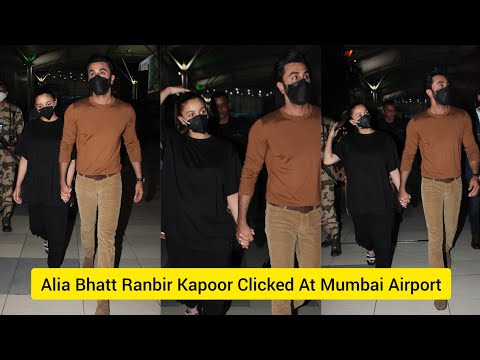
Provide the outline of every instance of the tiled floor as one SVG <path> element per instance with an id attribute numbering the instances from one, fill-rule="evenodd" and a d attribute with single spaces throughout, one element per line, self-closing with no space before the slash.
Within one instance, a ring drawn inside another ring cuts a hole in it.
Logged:
<path id="1" fill-rule="evenodd" d="M 13 233 L 0 232 L 0 313 L 4 315 L 19 314 L 38 315 L 89 315 L 94 314 L 96 307 L 96 301 L 32 300 L 30 294 L 30 277 L 31 269 L 35 267 L 47 268 L 47 256 L 43 248 L 43 241 L 30 233 L 28 226 L 28 215 L 26 206 L 21 205 L 16 207 L 12 221 Z M 120 267 L 138 268 L 145 267 L 160 267 L 160 199 L 158 193 L 151 201 L 134 205 L 124 239 L 122 256 Z M 160 301 L 111 301 L 111 315 L 160 315 Z M 80 240 L 79 218 L 77 217 L 72 235 L 62 267 L 79 267 L 83 255 Z"/>
<path id="2" fill-rule="evenodd" d="M 30 234 L 26 206 L 18 206 L 12 219 L 13 233 L 0 233 L 0 314 L 68 314 L 89 315 L 95 312 L 95 301 L 33 301 L 30 296 L 30 270 L 34 267 L 46 267 L 46 257 L 41 240 Z M 468 219 L 452 253 L 452 297 L 446 310 L 441 312 L 434 308 L 432 301 L 312 301 L 298 311 L 300 315 L 398 315 L 402 314 L 419 315 L 453 315 L 480 314 L 480 250 L 475 250 L 470 247 L 470 231 Z M 156 267 L 166 262 L 166 251 L 161 251 L 162 243 L 159 239 L 159 198 L 157 194 L 154 199 L 134 206 L 125 237 L 121 267 Z M 393 264 L 394 267 L 428 267 L 427 250 L 427 234 L 421 205 L 416 208 L 410 208 L 405 211 Z M 329 249 L 324 249 L 322 256 L 323 267 L 367 267 L 365 260 L 365 251 L 355 243 L 351 218 L 343 216 L 342 254 L 332 259 Z M 174 301 L 157 301 L 111 301 L 111 315 L 164 315 L 183 314 L 185 307 Z M 234 301 L 227 315 L 269 315 L 271 311 L 270 301 Z M 79 223 L 77 219 L 63 267 L 79 267 L 80 263 L 79 259 L 83 258 L 79 233 Z M 261 267 L 267 256 L 267 246 L 252 245 L 246 254 L 245 265 L 251 267 Z"/>
<path id="3" fill-rule="evenodd" d="M 430 300 L 417 300 L 399 301 L 389 300 L 377 301 L 371 300 L 353 301 L 335 300 L 313 301 L 299 309 L 299 315 L 450 315 L 480 314 L 480 250 L 473 249 L 470 245 L 471 238 L 469 224 L 467 220 L 452 252 L 452 297 L 446 310 L 438 311 Z M 427 244 L 427 232 L 421 204 L 416 208 L 411 207 L 405 210 L 393 262 L 393 267 L 428 267 Z M 350 216 L 343 216 L 342 251 L 340 256 L 331 258 L 329 248 L 322 251 L 322 264 L 326 267 L 368 267 L 365 260 L 366 251 L 355 243 L 353 228 Z M 269 315 L 271 311 L 270 301 L 233 301 L 232 306 L 229 311 L 228 315 Z M 260 267 L 267 256 L 267 245 L 261 247 L 251 246 L 246 255 L 246 265 L 252 267 Z M 185 307 L 174 301 L 162 301 L 162 315 L 184 314 Z M 162 251 L 162 264 L 166 259 L 166 252 Z"/>

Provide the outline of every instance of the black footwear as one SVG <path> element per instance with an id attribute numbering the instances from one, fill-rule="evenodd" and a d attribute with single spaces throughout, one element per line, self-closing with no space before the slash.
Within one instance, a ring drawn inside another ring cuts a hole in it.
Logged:
<path id="1" fill-rule="evenodd" d="M 341 238 L 337 237 L 333 239 L 331 245 L 331 256 L 333 257 L 338 256 L 342 253 L 340 239 Z"/>
<path id="2" fill-rule="evenodd" d="M 367 251 L 366 258 L 367 264 L 371 266 L 375 265 L 376 261 L 375 253 L 372 249 L 371 251 Z"/>
<path id="3" fill-rule="evenodd" d="M 3 232 L 12 232 L 12 226 L 11 228 L 10 218 L 3 218 L 2 223 L 3 228 Z"/>
<path id="4" fill-rule="evenodd" d="M 48 240 L 44 240 L 43 245 L 44 249 L 47 254 L 49 254 L 49 247 Z"/>
<path id="5" fill-rule="evenodd" d="M 480 236 L 476 235 L 478 236 L 472 236 L 471 247 L 475 249 L 480 249 Z"/>
<path id="6" fill-rule="evenodd" d="M 446 300 L 434 300 L 434 306 L 435 306 L 437 310 L 445 310 L 447 307 L 448 301 Z"/>
<path id="7" fill-rule="evenodd" d="M 322 248 L 328 247 L 330 246 L 332 241 L 331 240 L 331 239 L 329 234 L 326 239 L 321 243 Z"/>

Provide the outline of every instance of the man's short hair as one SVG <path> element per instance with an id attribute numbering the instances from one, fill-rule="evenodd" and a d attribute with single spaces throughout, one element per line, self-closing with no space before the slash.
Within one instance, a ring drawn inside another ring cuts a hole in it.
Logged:
<path id="1" fill-rule="evenodd" d="M 389 105 L 396 106 L 395 101 L 391 99 L 387 99 L 389 100 L 384 100 L 382 104 L 382 107 L 385 108 L 385 106 Z"/>
<path id="2" fill-rule="evenodd" d="M 103 62 L 107 63 L 112 74 L 114 73 L 114 68 L 113 64 L 108 56 L 100 54 L 95 54 L 91 55 L 87 63 L 86 68 L 86 72 L 88 76 L 88 71 L 90 64 L 98 62 Z"/>
<path id="3" fill-rule="evenodd" d="M 225 97 L 229 102 L 229 97 L 227 92 L 217 91 L 215 91 L 211 96 L 211 100 L 213 101 L 216 99 L 214 98 Z"/>
<path id="4" fill-rule="evenodd" d="M 425 90 L 430 89 L 432 89 L 433 79 L 434 76 L 438 76 L 439 75 L 444 76 L 448 81 L 448 77 L 446 74 L 439 66 L 435 66 L 433 70 L 426 74 L 424 84 Z"/>
<path id="5" fill-rule="evenodd" d="M 282 82 L 285 71 L 284 66 L 290 63 L 304 63 L 309 71 L 310 67 L 303 53 L 295 49 L 289 49 L 286 54 L 279 59 L 276 63 L 274 67 L 275 79 L 276 82 Z"/>

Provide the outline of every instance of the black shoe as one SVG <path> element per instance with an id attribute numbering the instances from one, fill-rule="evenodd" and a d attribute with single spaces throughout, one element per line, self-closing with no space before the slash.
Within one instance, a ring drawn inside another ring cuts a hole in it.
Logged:
<path id="1" fill-rule="evenodd" d="M 10 218 L 5 218 L 2 220 L 3 232 L 12 232 L 12 226 L 11 228 Z"/>
<path id="2" fill-rule="evenodd" d="M 323 240 L 321 244 L 322 248 L 329 247 L 331 244 L 331 239 L 329 235 L 328 235 L 326 239 L 324 241 Z"/>
<path id="3" fill-rule="evenodd" d="M 333 257 L 338 256 L 342 253 L 340 240 L 338 237 L 333 240 L 332 239 L 331 248 L 331 256 Z"/>

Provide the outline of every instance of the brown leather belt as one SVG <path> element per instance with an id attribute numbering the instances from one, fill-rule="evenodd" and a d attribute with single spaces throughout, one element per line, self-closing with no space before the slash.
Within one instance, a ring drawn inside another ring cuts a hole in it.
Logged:
<path id="1" fill-rule="evenodd" d="M 86 175 L 78 173 L 77 174 L 86 178 L 92 179 L 95 180 L 102 180 L 115 175 L 119 173 L 100 175 Z"/>
<path id="2" fill-rule="evenodd" d="M 451 183 L 451 182 L 456 180 L 460 177 L 452 178 L 439 179 L 437 178 L 431 178 L 426 176 L 422 176 L 426 179 L 438 182 L 447 183 Z"/>
<path id="3" fill-rule="evenodd" d="M 302 213 L 307 213 L 316 209 L 320 207 L 322 205 L 308 206 L 290 206 L 286 205 L 270 204 L 273 206 L 283 209 L 301 212 Z"/>

